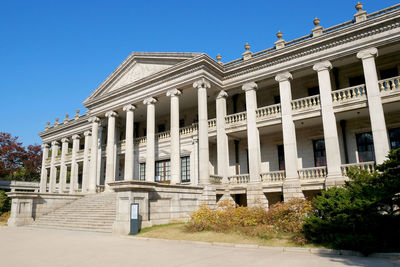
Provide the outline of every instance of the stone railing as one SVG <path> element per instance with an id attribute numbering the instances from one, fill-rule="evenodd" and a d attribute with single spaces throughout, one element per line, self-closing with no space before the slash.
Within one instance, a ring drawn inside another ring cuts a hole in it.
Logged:
<path id="1" fill-rule="evenodd" d="M 147 137 L 145 136 L 141 137 L 135 139 L 135 143 L 139 144 L 143 144 L 146 143 Z"/>
<path id="2" fill-rule="evenodd" d="M 304 168 L 299 170 L 298 169 L 299 178 L 304 180 L 313 179 L 325 178 L 327 175 L 327 169 L 326 165 L 321 167 Z"/>
<path id="3" fill-rule="evenodd" d="M 363 98 L 364 99 L 366 98 L 366 94 L 365 85 L 363 84 L 338 90 L 332 91 L 332 98 L 333 104 L 337 104 L 343 101 L 345 101 L 359 99 Z"/>
<path id="4" fill-rule="evenodd" d="M 375 162 L 373 161 L 368 161 L 370 162 L 355 163 L 345 164 L 341 165 L 342 175 L 345 176 L 346 176 L 349 169 L 353 167 L 358 168 L 362 170 L 366 170 L 370 173 L 374 172 L 375 168 Z"/>
<path id="5" fill-rule="evenodd" d="M 306 110 L 310 108 L 319 107 L 320 105 L 320 96 L 318 95 L 313 95 L 315 96 L 311 96 L 294 100 L 291 101 L 292 109 L 292 110 L 297 111 L 301 111 Z"/>
<path id="6" fill-rule="evenodd" d="M 210 174 L 210 183 L 213 184 L 221 184 L 222 182 L 222 176 L 221 176 L 214 174 Z"/>
<path id="7" fill-rule="evenodd" d="M 263 173 L 260 174 L 262 183 L 263 182 L 270 182 L 283 181 L 285 176 L 285 171 L 283 170 L 279 170 L 281 171 L 275 171 Z"/>
<path id="8" fill-rule="evenodd" d="M 216 126 L 216 118 L 212 119 L 209 119 L 208 122 L 208 127 L 211 128 L 215 128 Z"/>
<path id="9" fill-rule="evenodd" d="M 240 175 L 229 176 L 228 178 L 229 184 L 238 184 L 249 183 L 250 179 L 250 178 L 249 174 L 242 174 Z"/>
<path id="10" fill-rule="evenodd" d="M 193 125 L 186 126 L 182 128 L 180 128 L 180 135 L 189 135 L 197 131 L 197 124 L 191 124 Z"/>
<path id="11" fill-rule="evenodd" d="M 387 79 L 381 80 L 377 83 L 379 83 L 380 92 L 383 93 L 390 93 L 397 89 L 398 91 L 400 88 L 400 76 L 396 76 L 398 77 L 394 77 Z"/>
<path id="12" fill-rule="evenodd" d="M 400 4 L 396 4 L 396 5 L 386 8 L 382 10 L 377 11 L 369 14 L 367 14 L 367 19 L 370 19 L 384 14 L 398 10 L 400 8 Z"/>
<path id="13" fill-rule="evenodd" d="M 246 111 L 242 112 L 228 115 L 225 117 L 225 122 L 227 125 L 244 121 L 246 121 L 247 117 L 247 115 Z"/>
<path id="14" fill-rule="evenodd" d="M 84 149 L 77 151 L 77 157 L 83 157 L 84 155 Z"/>
<path id="15" fill-rule="evenodd" d="M 103 185 L 96 185 L 96 193 L 99 193 L 104 192 L 105 188 L 105 186 Z"/>
<path id="16" fill-rule="evenodd" d="M 170 131 L 165 131 L 163 132 L 157 133 L 155 136 L 156 140 L 161 140 L 170 138 L 171 134 L 170 136 Z"/>
<path id="17" fill-rule="evenodd" d="M 276 105 L 265 106 L 267 107 L 258 108 L 256 111 L 256 115 L 257 119 L 258 119 L 270 116 L 281 113 L 281 105 L 279 104 L 274 104 Z"/>

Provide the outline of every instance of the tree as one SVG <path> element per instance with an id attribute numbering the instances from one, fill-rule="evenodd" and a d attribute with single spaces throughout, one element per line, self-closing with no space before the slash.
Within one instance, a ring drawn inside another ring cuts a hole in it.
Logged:
<path id="1" fill-rule="evenodd" d="M 400 251 L 400 244 L 398 241 L 400 237 L 400 209 L 400 149 L 390 152 L 386 161 L 382 164 L 377 166 L 378 171 L 371 174 L 366 171 L 357 169 L 353 169 L 347 174 L 351 180 L 342 187 L 335 187 L 329 189 L 314 199 L 313 204 L 315 212 L 305 220 L 303 231 L 307 239 L 316 243 L 320 243 L 338 249 L 349 249 L 361 251 L 362 253 L 367 254 L 380 251 L 384 252 L 395 251 Z"/>
<path id="2" fill-rule="evenodd" d="M 0 132 L 0 178 L 9 180 L 13 179 L 17 180 L 30 181 L 38 181 L 40 178 L 41 156 L 41 147 L 38 145 L 29 145 L 26 149 L 21 142 L 18 142 L 18 137 L 12 137 L 10 133 L 6 133 Z"/>

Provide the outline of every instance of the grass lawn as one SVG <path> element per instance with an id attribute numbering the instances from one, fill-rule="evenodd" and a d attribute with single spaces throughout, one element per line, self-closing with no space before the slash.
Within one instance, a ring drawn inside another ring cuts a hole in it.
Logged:
<path id="1" fill-rule="evenodd" d="M 2 213 L 4 214 L 0 215 L 0 226 L 5 226 L 7 225 L 7 221 L 10 215 L 10 212 L 5 212 L 7 213 Z"/>
<path id="2" fill-rule="evenodd" d="M 142 229 L 140 233 L 136 236 L 142 237 L 157 238 L 177 240 L 187 240 L 192 241 L 213 242 L 232 243 L 243 244 L 253 244 L 262 246 L 293 247 L 293 246 L 300 247 L 297 245 L 290 240 L 291 236 L 290 234 L 280 234 L 278 238 L 265 239 L 256 237 L 250 237 L 243 234 L 233 232 L 231 233 L 220 233 L 212 231 L 192 232 L 186 232 L 184 229 L 184 223 L 177 223 L 171 224 L 159 225 L 147 228 Z M 318 247 L 312 244 L 308 244 L 303 247 Z"/>

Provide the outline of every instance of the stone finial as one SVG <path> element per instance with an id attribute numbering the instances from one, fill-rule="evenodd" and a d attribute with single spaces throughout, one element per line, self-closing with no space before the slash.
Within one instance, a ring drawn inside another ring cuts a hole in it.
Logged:
<path id="1" fill-rule="evenodd" d="M 323 29 L 320 25 L 319 27 L 320 21 L 317 17 L 313 20 L 313 24 L 316 26 L 312 29 L 312 33 L 313 37 L 317 37 L 323 35 L 323 33 L 322 29 Z"/>
<path id="2" fill-rule="evenodd" d="M 69 114 L 65 114 L 64 123 L 67 123 L 69 120 Z"/>
<path id="3" fill-rule="evenodd" d="M 47 121 L 46 123 L 45 130 L 49 129 L 50 127 L 50 121 Z"/>
<path id="4" fill-rule="evenodd" d="M 55 120 L 54 126 L 57 126 L 59 124 L 59 120 L 58 116 Z"/>
<path id="5" fill-rule="evenodd" d="M 78 108 L 76 111 L 75 120 L 79 118 L 80 116 L 80 111 Z"/>
<path id="6" fill-rule="evenodd" d="M 356 23 L 361 22 L 367 20 L 367 12 L 364 10 L 362 10 L 363 6 L 363 4 L 359 2 L 358 1 L 355 7 L 357 11 L 357 12 L 354 16 Z"/>
<path id="7" fill-rule="evenodd" d="M 223 63 L 221 61 L 222 57 L 219 53 L 218 53 L 216 57 L 218 63 L 221 64 Z"/>
<path id="8" fill-rule="evenodd" d="M 278 39 L 279 40 L 275 42 L 275 45 L 277 50 L 281 49 L 285 47 L 285 41 L 282 39 L 281 39 L 283 35 L 283 33 L 278 30 L 278 33 L 276 35 Z"/>
<path id="9" fill-rule="evenodd" d="M 248 49 L 250 49 L 250 45 L 248 43 L 247 41 L 244 47 L 245 48 L 245 52 L 241 55 L 243 56 L 243 60 L 247 60 L 251 58 L 252 56 L 252 52 Z"/>

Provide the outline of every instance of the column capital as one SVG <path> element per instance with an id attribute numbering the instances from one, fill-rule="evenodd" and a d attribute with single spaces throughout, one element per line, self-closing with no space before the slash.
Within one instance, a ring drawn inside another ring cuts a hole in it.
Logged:
<path id="1" fill-rule="evenodd" d="M 228 97 L 228 93 L 227 95 L 226 91 L 222 90 L 218 93 L 217 98 L 217 99 L 226 98 Z"/>
<path id="2" fill-rule="evenodd" d="M 136 108 L 136 106 L 131 104 L 127 104 L 129 105 L 125 105 L 123 108 L 123 111 L 127 111 L 126 112 L 130 111 L 134 111 Z"/>
<path id="3" fill-rule="evenodd" d="M 84 132 L 84 136 L 90 136 L 91 135 L 91 131 L 89 130 Z"/>
<path id="4" fill-rule="evenodd" d="M 48 148 L 51 146 L 49 144 L 45 143 L 41 145 L 42 150 L 43 149 Z"/>
<path id="5" fill-rule="evenodd" d="M 59 146 L 59 142 L 57 141 L 52 141 L 51 144 L 53 146 Z"/>
<path id="6" fill-rule="evenodd" d="M 70 142 L 69 138 L 62 138 L 61 141 L 61 143 L 69 143 Z"/>
<path id="7" fill-rule="evenodd" d="M 117 117 L 118 115 L 118 113 L 114 111 L 110 111 L 108 112 L 104 115 L 108 118 L 113 117 Z"/>
<path id="8" fill-rule="evenodd" d="M 91 123 L 98 123 L 102 120 L 101 119 L 95 116 L 91 117 L 87 120 Z"/>
<path id="9" fill-rule="evenodd" d="M 362 59 L 366 59 L 372 57 L 378 56 L 378 52 L 377 48 L 372 47 L 372 48 L 365 49 L 358 52 L 357 54 L 357 58 Z"/>
<path id="10" fill-rule="evenodd" d="M 169 97 L 176 96 L 180 96 L 182 94 L 181 91 L 175 88 L 173 89 L 171 89 L 167 91 L 166 96 L 171 96 Z"/>
<path id="11" fill-rule="evenodd" d="M 154 104 L 157 102 L 157 99 L 156 99 L 152 97 L 147 97 L 149 98 L 144 99 L 143 104 L 147 105 Z"/>
<path id="12" fill-rule="evenodd" d="M 316 63 L 313 67 L 313 70 L 317 71 L 317 72 L 326 70 L 330 71 L 332 69 L 332 65 L 330 61 L 326 60 Z"/>
<path id="13" fill-rule="evenodd" d="M 80 135 L 76 134 L 72 136 L 72 140 L 79 140 L 80 139 Z"/>
<path id="14" fill-rule="evenodd" d="M 242 89 L 244 91 L 256 90 L 258 89 L 258 85 L 254 82 L 250 82 L 243 84 Z"/>
<path id="15" fill-rule="evenodd" d="M 202 89 L 209 89 L 211 86 L 209 82 L 209 81 L 204 78 L 200 78 L 200 79 L 194 82 L 193 84 L 193 88 Z"/>
<path id="16" fill-rule="evenodd" d="M 282 82 L 292 80 L 293 78 L 291 73 L 287 71 L 283 72 L 282 72 L 276 75 L 275 80 L 278 82 Z"/>

